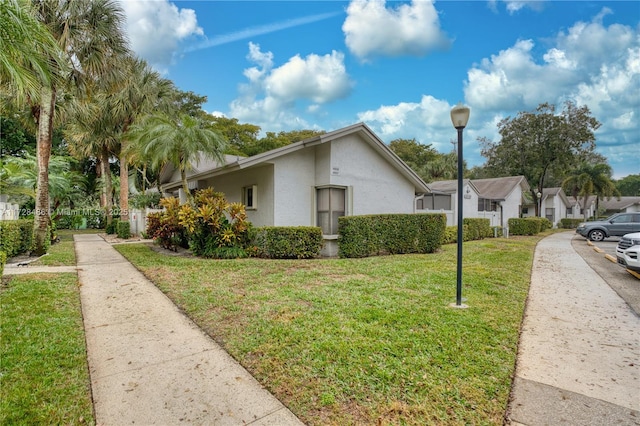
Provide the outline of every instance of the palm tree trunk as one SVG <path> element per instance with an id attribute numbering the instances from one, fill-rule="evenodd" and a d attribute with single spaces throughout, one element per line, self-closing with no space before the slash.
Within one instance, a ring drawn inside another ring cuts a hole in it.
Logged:
<path id="1" fill-rule="evenodd" d="M 120 221 L 129 221 L 129 205 L 128 201 L 129 189 L 129 175 L 128 162 L 126 154 L 126 143 L 124 140 L 121 142 L 120 167 L 120 193 L 119 197 L 120 201 Z"/>
<path id="2" fill-rule="evenodd" d="M 50 239 L 50 234 L 49 229 L 50 223 L 49 178 L 49 166 L 52 144 L 53 123 L 56 92 L 50 87 L 43 87 L 41 94 L 41 102 L 38 120 L 37 149 L 37 168 L 36 198 L 34 228 L 34 244 L 33 254 L 38 255 L 42 255 L 46 253 Z"/>
<path id="3" fill-rule="evenodd" d="M 182 186 L 187 202 L 190 203 L 192 198 L 189 190 L 188 185 L 186 174 L 186 168 L 181 166 L 180 170 L 181 176 Z"/>
<path id="4" fill-rule="evenodd" d="M 107 148 L 103 147 L 101 151 L 101 160 L 100 158 L 102 174 L 104 184 L 103 187 L 103 194 L 105 198 L 105 202 L 104 206 L 105 210 L 106 223 L 107 225 L 111 224 L 113 217 L 113 209 L 112 188 L 111 175 L 109 163 L 109 153 Z"/>

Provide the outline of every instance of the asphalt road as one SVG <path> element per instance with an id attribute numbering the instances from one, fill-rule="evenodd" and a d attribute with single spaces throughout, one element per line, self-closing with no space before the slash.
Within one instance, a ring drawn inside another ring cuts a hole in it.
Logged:
<path id="1" fill-rule="evenodd" d="M 609 285 L 633 310 L 636 314 L 640 316 L 640 280 L 627 272 L 625 268 L 607 259 L 605 256 L 606 253 L 616 258 L 616 247 L 620 238 L 618 237 L 610 237 L 601 242 L 593 243 L 593 246 L 589 245 L 586 238 L 576 234 L 572 241 L 572 246 L 576 251 Z M 602 253 L 597 252 L 595 248 L 602 249 Z"/>

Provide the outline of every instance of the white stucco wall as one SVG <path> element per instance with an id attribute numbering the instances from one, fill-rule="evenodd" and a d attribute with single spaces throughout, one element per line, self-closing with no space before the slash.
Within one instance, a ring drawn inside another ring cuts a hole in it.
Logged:
<path id="1" fill-rule="evenodd" d="M 353 208 L 352 215 L 392 213 L 414 213 L 415 187 L 405 177 L 367 143 L 361 140 L 357 134 L 352 134 L 331 145 L 330 154 L 331 161 L 329 171 L 328 182 L 318 181 L 316 185 L 352 186 Z"/>
<path id="2" fill-rule="evenodd" d="M 313 188 L 315 184 L 316 169 L 315 160 L 315 150 L 312 146 L 278 158 L 274 160 L 274 226 L 309 226 L 314 225 L 312 212 L 313 204 Z"/>
<path id="3" fill-rule="evenodd" d="M 508 220 L 511 218 L 520 218 L 520 208 L 522 197 L 522 188 L 518 185 L 508 196 L 506 200 L 502 202 L 502 212 L 503 216 L 502 220 L 502 224 L 497 224 L 501 226 L 508 227 Z"/>
<path id="4" fill-rule="evenodd" d="M 255 226 L 270 226 L 274 225 L 274 187 L 273 183 L 274 167 L 270 164 L 266 164 L 254 168 L 238 171 L 212 178 L 199 182 L 199 188 L 212 187 L 217 191 L 223 192 L 230 203 L 239 202 L 243 202 L 242 197 L 242 189 L 248 186 L 257 185 L 257 209 L 247 209 L 247 218 Z"/>

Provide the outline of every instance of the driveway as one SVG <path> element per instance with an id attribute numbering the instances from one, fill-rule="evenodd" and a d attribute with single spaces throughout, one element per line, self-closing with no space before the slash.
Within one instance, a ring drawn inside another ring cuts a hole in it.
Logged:
<path id="1" fill-rule="evenodd" d="M 588 244 L 586 239 L 576 234 L 572 240 L 572 245 L 575 251 L 590 265 L 593 270 L 605 280 L 608 284 L 633 310 L 636 314 L 640 316 L 640 281 L 629 273 L 622 267 L 617 264 L 612 262 L 605 257 L 606 254 L 616 257 L 616 247 L 620 238 L 618 237 L 610 237 L 603 241 L 595 243 L 591 246 Z M 595 248 L 604 251 L 600 254 Z"/>

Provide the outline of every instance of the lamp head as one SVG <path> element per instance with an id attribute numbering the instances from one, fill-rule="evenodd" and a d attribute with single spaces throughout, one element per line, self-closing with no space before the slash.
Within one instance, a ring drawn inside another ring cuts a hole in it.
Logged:
<path id="1" fill-rule="evenodd" d="M 470 113 L 470 109 L 460 103 L 454 107 L 451 111 L 451 118 L 453 125 L 456 129 L 460 129 L 466 127 L 469 119 Z"/>

